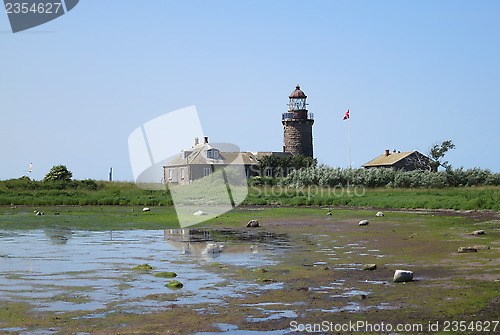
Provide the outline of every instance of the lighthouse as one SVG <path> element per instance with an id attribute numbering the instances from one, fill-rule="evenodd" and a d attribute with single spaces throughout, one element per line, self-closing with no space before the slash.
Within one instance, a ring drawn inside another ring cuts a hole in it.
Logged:
<path id="1" fill-rule="evenodd" d="M 282 121 L 284 132 L 284 140 L 283 151 L 291 153 L 293 155 L 300 155 L 313 158 L 313 146 L 312 127 L 314 123 L 313 113 L 309 113 L 307 109 L 307 105 L 306 101 L 307 97 L 303 91 L 301 90 L 298 84 L 289 97 L 288 112 L 282 113 Z"/>

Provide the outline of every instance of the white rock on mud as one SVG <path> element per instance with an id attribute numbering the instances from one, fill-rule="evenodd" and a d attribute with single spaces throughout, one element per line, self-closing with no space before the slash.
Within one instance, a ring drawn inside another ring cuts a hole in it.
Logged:
<path id="1" fill-rule="evenodd" d="M 409 282 L 413 280 L 413 275 L 414 275 L 412 271 L 404 270 L 396 270 L 394 274 L 393 282 Z"/>
<path id="2" fill-rule="evenodd" d="M 367 220 L 361 220 L 358 225 L 361 226 L 365 226 L 369 224 L 369 221 Z"/>
<path id="3" fill-rule="evenodd" d="M 208 214 L 204 212 L 200 210 L 194 213 L 193 214 L 193 215 L 198 216 L 206 215 Z"/>
<path id="4" fill-rule="evenodd" d="M 248 221 L 248 222 L 246 227 L 258 227 L 260 226 L 258 220 L 252 220 Z"/>

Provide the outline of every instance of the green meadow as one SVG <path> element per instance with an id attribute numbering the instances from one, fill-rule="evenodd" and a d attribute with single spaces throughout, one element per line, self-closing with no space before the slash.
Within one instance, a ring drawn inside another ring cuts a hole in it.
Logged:
<path id="1" fill-rule="evenodd" d="M 277 185 L 273 186 L 250 186 L 248 195 L 241 205 L 304 206 L 342 206 L 415 209 L 493 210 L 500 211 L 500 186 L 469 186 L 436 189 L 416 188 L 374 188 L 352 187 L 322 187 L 314 186 L 292 187 Z M 37 181 L 17 180 L 0 181 L 0 205 L 51 206 L 66 205 L 71 206 L 170 206 L 174 204 L 172 197 L 167 188 L 152 190 L 140 188 L 136 184 L 128 182 L 111 182 L 87 180 L 83 181 L 59 182 L 50 183 Z M 199 193 L 208 198 L 213 199 L 209 188 L 199 186 Z"/>

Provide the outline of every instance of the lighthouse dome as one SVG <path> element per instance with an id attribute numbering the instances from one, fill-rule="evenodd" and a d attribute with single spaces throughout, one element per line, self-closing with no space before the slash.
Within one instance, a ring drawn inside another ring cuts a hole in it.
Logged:
<path id="1" fill-rule="evenodd" d="M 293 91 L 289 97 L 291 99 L 303 99 L 307 98 L 307 97 L 303 91 L 301 90 L 299 85 L 297 85 L 295 90 Z"/>

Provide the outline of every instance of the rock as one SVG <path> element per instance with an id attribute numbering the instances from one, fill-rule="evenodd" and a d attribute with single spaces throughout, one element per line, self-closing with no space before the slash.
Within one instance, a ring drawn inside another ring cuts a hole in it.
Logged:
<path id="1" fill-rule="evenodd" d="M 367 220 L 363 220 L 359 222 L 359 226 L 365 226 L 369 224 L 369 221 Z"/>
<path id="2" fill-rule="evenodd" d="M 332 214 L 330 210 L 329 210 L 327 214 L 327 216 L 331 216 Z"/>
<path id="3" fill-rule="evenodd" d="M 375 270 L 377 268 L 376 264 L 365 264 L 362 266 L 362 270 Z"/>
<path id="4" fill-rule="evenodd" d="M 486 250 L 490 249 L 490 247 L 486 245 L 476 245 L 471 248 L 473 248 L 479 250 Z"/>
<path id="5" fill-rule="evenodd" d="M 174 272 L 161 272 L 159 273 L 155 273 L 154 275 L 155 277 L 166 278 L 173 278 L 177 277 L 177 274 Z"/>
<path id="6" fill-rule="evenodd" d="M 44 212 L 41 212 L 37 211 L 35 215 L 44 215 Z"/>
<path id="7" fill-rule="evenodd" d="M 144 264 L 137 266 L 132 269 L 136 270 L 152 270 L 153 268 L 153 267 L 146 263 L 147 264 Z"/>
<path id="8" fill-rule="evenodd" d="M 458 249 L 458 253 L 466 253 L 477 252 L 477 249 L 472 247 L 459 247 Z"/>
<path id="9" fill-rule="evenodd" d="M 384 213 L 382 212 L 377 212 L 375 216 L 378 217 L 383 217 L 384 215 Z"/>
<path id="10" fill-rule="evenodd" d="M 367 298 L 367 296 L 363 294 L 359 294 L 361 295 L 357 295 L 356 298 L 360 300 L 363 300 Z"/>
<path id="11" fill-rule="evenodd" d="M 474 235 L 476 236 L 481 235 L 485 235 L 485 231 L 483 230 L 477 230 L 472 232 L 471 231 L 470 235 Z"/>
<path id="12" fill-rule="evenodd" d="M 206 215 L 208 214 L 200 210 L 198 212 L 197 210 L 194 214 L 193 212 L 193 215 L 198 216 Z"/>
<path id="13" fill-rule="evenodd" d="M 141 210 L 144 212 L 149 212 L 150 210 L 150 208 L 146 207 Z"/>
<path id="14" fill-rule="evenodd" d="M 256 282 L 267 283 L 277 282 L 275 280 L 268 278 L 258 278 L 257 277 Z"/>
<path id="15" fill-rule="evenodd" d="M 248 221 L 246 228 L 247 227 L 260 227 L 258 220 L 252 220 Z"/>
<path id="16" fill-rule="evenodd" d="M 413 280 L 413 273 L 412 271 L 404 270 L 396 270 L 394 276 L 393 281 L 396 282 L 409 282 Z"/>
<path id="17" fill-rule="evenodd" d="M 180 282 L 176 280 L 173 280 L 165 284 L 166 287 L 173 289 L 179 289 L 183 287 L 183 284 Z"/>

